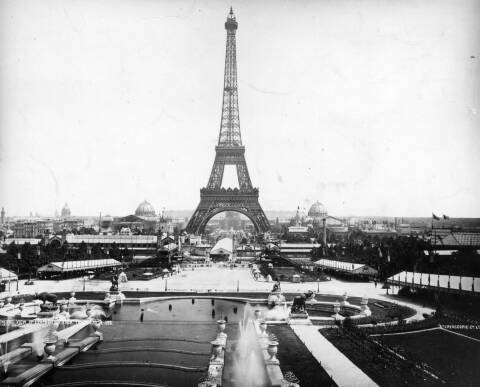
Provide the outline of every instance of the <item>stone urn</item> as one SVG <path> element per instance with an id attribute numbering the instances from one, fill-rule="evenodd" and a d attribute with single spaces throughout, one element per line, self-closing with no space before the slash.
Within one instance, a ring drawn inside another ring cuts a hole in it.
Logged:
<path id="1" fill-rule="evenodd" d="M 334 313 L 332 316 L 335 320 L 342 320 L 345 318 L 339 314 L 340 310 L 340 304 L 337 300 L 337 302 L 335 302 L 333 307 Z"/>
<path id="2" fill-rule="evenodd" d="M 3 308 L 5 304 L 5 303 L 2 299 L 0 302 L 0 308 Z"/>
<path id="3" fill-rule="evenodd" d="M 271 340 L 273 341 L 269 341 L 268 344 L 267 351 L 270 356 L 271 357 L 267 360 L 268 364 L 278 364 L 279 362 L 277 358 L 276 359 L 276 355 L 278 351 L 278 343 L 279 342 Z"/>
<path id="4" fill-rule="evenodd" d="M 99 330 L 99 329 L 102 324 L 101 320 L 96 319 L 92 319 L 91 324 L 90 324 L 94 331 L 94 335 L 99 337 L 99 341 L 103 341 L 103 335 Z"/>
<path id="5" fill-rule="evenodd" d="M 47 356 L 47 359 L 53 362 L 57 359 L 53 356 L 54 351 L 55 353 L 56 345 L 56 341 L 51 341 L 53 342 L 45 342 L 44 350 Z"/>
<path id="6" fill-rule="evenodd" d="M 260 329 L 259 338 L 259 343 L 261 348 L 263 349 L 267 349 L 268 347 L 269 340 L 268 335 L 266 331 L 267 329 L 267 325 L 265 321 L 263 320 L 262 320 L 259 325 L 259 331 Z"/>
<path id="7" fill-rule="evenodd" d="M 335 314 L 339 313 L 340 311 L 340 304 L 339 302 L 335 302 L 334 304 L 334 308 L 333 309 Z"/>
<path id="8" fill-rule="evenodd" d="M 63 319 L 70 319 L 70 316 L 68 312 L 68 308 L 67 304 L 62 304 L 60 308 L 60 312 L 59 315 L 62 316 Z"/>
<path id="9" fill-rule="evenodd" d="M 255 320 L 259 320 L 261 316 L 261 311 L 257 309 L 257 311 L 256 309 L 254 313 L 255 317 Z"/>
<path id="10" fill-rule="evenodd" d="M 364 296 L 363 295 L 361 302 L 361 314 L 368 316 L 371 315 L 371 312 L 368 306 L 368 297 Z"/>
<path id="11" fill-rule="evenodd" d="M 9 306 L 11 305 L 12 297 L 9 296 L 5 298 L 6 305 L 4 306 Z"/>
<path id="12" fill-rule="evenodd" d="M 348 296 L 347 292 L 344 292 L 342 296 L 341 306 L 345 306 L 349 304 L 348 300 Z"/>
<path id="13" fill-rule="evenodd" d="M 267 332 L 266 334 L 267 324 L 265 320 L 262 320 L 259 325 L 260 332 L 260 336 L 263 337 L 268 337 L 268 336 Z"/>
<path id="14" fill-rule="evenodd" d="M 214 362 L 219 362 L 223 363 L 223 361 L 220 356 L 221 356 L 223 349 L 222 343 L 220 341 L 216 340 L 215 340 L 211 342 L 212 346 L 212 354 L 213 356 L 211 361 Z"/>
<path id="15" fill-rule="evenodd" d="M 226 327 L 226 321 L 222 319 L 223 320 L 218 320 L 217 322 L 219 333 L 218 332 L 217 338 L 222 340 L 225 341 L 227 336 L 225 332 L 224 334 L 224 331 Z"/>
<path id="16" fill-rule="evenodd" d="M 54 362 L 56 361 L 56 359 L 53 355 L 55 351 L 56 347 L 56 344 L 58 340 L 58 336 L 56 333 L 56 329 L 59 327 L 52 321 L 53 324 L 49 326 L 49 330 L 43 341 L 44 345 L 44 350 L 47 355 L 47 360 Z"/>

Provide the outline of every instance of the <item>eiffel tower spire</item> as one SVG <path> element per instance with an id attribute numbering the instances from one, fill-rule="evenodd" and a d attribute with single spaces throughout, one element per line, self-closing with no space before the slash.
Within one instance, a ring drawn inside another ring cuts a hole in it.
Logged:
<path id="1" fill-rule="evenodd" d="M 236 50 L 236 32 L 238 25 L 232 8 L 230 8 L 230 12 L 225 23 L 225 28 L 227 31 L 227 36 L 225 60 L 224 83 L 221 124 L 218 145 L 221 146 L 242 146 L 240 127 L 238 100 L 237 75 Z"/>
<path id="2" fill-rule="evenodd" d="M 248 171 L 245 158 L 245 148 L 242 144 L 240 128 L 238 101 L 236 51 L 236 31 L 239 25 L 231 7 L 224 26 L 227 32 L 224 78 L 223 98 L 221 122 L 218 144 L 215 148 L 215 159 L 207 186 L 200 190 L 201 201 L 187 225 L 187 233 L 201 233 L 210 219 L 217 214 L 224 211 L 234 211 L 242 213 L 252 221 L 257 231 L 268 231 L 269 223 L 258 201 L 259 192 L 257 188 L 253 188 Z M 223 174 L 225 165 L 235 165 L 240 189 L 222 189 Z"/>

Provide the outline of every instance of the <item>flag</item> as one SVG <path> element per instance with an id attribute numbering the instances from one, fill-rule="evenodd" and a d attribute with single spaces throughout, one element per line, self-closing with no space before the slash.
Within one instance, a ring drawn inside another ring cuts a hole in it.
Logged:
<path id="1" fill-rule="evenodd" d="M 432 212 L 432 216 L 434 220 L 440 220 L 440 218 L 433 213 Z"/>
<path id="2" fill-rule="evenodd" d="M 390 258 L 389 249 L 387 253 L 388 254 L 387 257 L 387 262 L 390 262 L 391 259 Z"/>
<path id="3" fill-rule="evenodd" d="M 450 218 L 450 217 L 444 214 L 443 215 L 443 219 L 445 220 L 449 220 Z"/>
<path id="4" fill-rule="evenodd" d="M 383 258 L 383 255 L 381 250 L 379 246 L 378 249 L 378 253 L 380 258 Z"/>

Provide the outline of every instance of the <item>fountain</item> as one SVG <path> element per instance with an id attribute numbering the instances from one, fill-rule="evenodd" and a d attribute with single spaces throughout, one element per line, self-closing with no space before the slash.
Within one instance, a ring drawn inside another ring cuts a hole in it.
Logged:
<path id="1" fill-rule="evenodd" d="M 295 296 L 293 302 L 289 316 L 292 319 L 307 319 L 308 317 L 308 312 L 307 314 L 305 305 L 306 299 L 305 295 L 300 295 L 302 296 Z"/>
<path id="2" fill-rule="evenodd" d="M 314 304 L 318 302 L 315 298 L 316 294 L 316 293 L 310 290 L 306 293 L 305 292 L 306 303 L 309 304 Z"/>
<path id="3" fill-rule="evenodd" d="M 243 321 L 239 321 L 239 337 L 236 343 L 233 359 L 232 386 L 262 387 L 267 385 L 267 377 L 265 371 L 264 362 L 262 361 L 261 350 L 259 346 L 253 315 L 250 305 L 247 305 L 244 310 L 244 316 Z"/>
<path id="4" fill-rule="evenodd" d="M 40 312 L 38 312 L 37 316 L 43 318 L 53 317 L 58 314 L 57 296 L 54 294 L 46 292 L 41 292 L 37 297 L 37 299 L 44 302 L 40 306 Z"/>
<path id="5" fill-rule="evenodd" d="M 281 291 L 280 284 L 278 281 L 274 286 L 267 299 L 268 307 L 269 305 L 270 310 L 266 312 L 265 319 L 272 321 L 274 320 L 279 321 L 286 320 L 288 317 L 288 313 L 286 300 Z"/>
<path id="6" fill-rule="evenodd" d="M 274 286 L 267 299 L 268 306 L 271 308 L 275 307 L 273 306 L 281 305 L 285 302 L 285 298 L 282 293 L 281 290 L 280 286 L 280 282 L 278 281 Z"/>

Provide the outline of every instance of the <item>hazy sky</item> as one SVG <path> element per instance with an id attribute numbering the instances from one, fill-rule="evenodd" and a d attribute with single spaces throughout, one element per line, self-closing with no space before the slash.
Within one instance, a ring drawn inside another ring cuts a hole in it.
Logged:
<path id="1" fill-rule="evenodd" d="M 432 211 L 457 216 L 480 216 L 480 182 L 477 175 L 480 164 L 480 1 L 476 0 L 358 0 L 276 1 L 231 1 L 239 23 L 237 49 L 241 130 L 252 182 L 260 188 L 260 201 L 264 209 L 291 210 L 320 199 L 332 214 L 428 216 Z M 207 184 L 220 125 L 226 31 L 223 25 L 231 3 L 222 1 L 102 0 L 0 0 L 0 205 L 5 207 L 8 215 L 27 215 L 30 211 L 51 214 L 68 201 L 74 215 L 106 213 L 121 215 L 132 213 L 139 202 L 147 198 L 157 209 L 194 209 L 199 201 L 199 189 Z"/>

